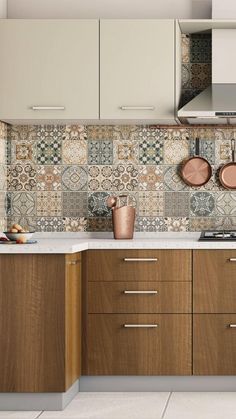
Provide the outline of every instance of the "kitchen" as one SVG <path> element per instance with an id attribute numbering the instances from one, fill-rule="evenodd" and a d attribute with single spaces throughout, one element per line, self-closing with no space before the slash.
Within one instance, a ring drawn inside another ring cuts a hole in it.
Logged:
<path id="1" fill-rule="evenodd" d="M 236 382 L 236 318 L 235 301 L 236 247 L 235 100 L 235 72 L 234 43 L 236 24 L 236 12 L 234 2 L 180 0 L 178 6 L 169 0 L 161 10 L 151 2 L 125 5 L 110 7 L 81 2 L 70 7 L 56 7 L 54 0 L 36 5 L 32 2 L 10 0 L 1 2 L 0 39 L 1 62 L 0 73 L 0 231 L 0 291 L 0 417 L 31 418 L 165 418 L 236 418 L 235 386 Z"/>

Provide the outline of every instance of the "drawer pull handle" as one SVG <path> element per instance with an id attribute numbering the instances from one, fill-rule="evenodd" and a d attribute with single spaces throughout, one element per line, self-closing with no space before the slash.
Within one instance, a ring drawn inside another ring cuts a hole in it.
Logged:
<path id="1" fill-rule="evenodd" d="M 232 328 L 236 328 L 236 324 L 229 324 L 229 327 Z"/>
<path id="2" fill-rule="evenodd" d="M 123 110 L 153 110 L 151 111 L 155 110 L 155 107 L 153 106 L 121 106 L 120 109 Z"/>
<path id="3" fill-rule="evenodd" d="M 71 265 L 75 265 L 81 262 L 78 260 L 75 261 L 69 261 L 68 264 Z"/>
<path id="4" fill-rule="evenodd" d="M 65 107 L 63 106 L 32 106 L 33 107 L 30 109 L 35 110 L 37 111 L 38 110 L 65 110 Z"/>
<path id="5" fill-rule="evenodd" d="M 124 258 L 124 261 L 127 262 L 156 262 L 159 260 L 156 258 Z"/>
<path id="6" fill-rule="evenodd" d="M 236 258 L 230 258 L 229 261 L 232 262 L 236 262 Z"/>
<path id="7" fill-rule="evenodd" d="M 135 290 L 124 290 L 124 294 L 158 294 L 158 291 L 154 290 L 147 290 L 143 291 Z"/>
<path id="8" fill-rule="evenodd" d="M 123 324 L 124 328 L 157 328 L 158 326 L 158 324 L 124 324 L 124 326 Z"/>

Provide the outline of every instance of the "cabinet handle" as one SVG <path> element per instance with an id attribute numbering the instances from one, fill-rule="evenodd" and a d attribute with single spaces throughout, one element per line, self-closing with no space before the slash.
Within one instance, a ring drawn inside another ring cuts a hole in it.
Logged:
<path id="1" fill-rule="evenodd" d="M 78 260 L 75 261 L 69 261 L 68 264 L 71 265 L 75 265 L 81 262 Z"/>
<path id="2" fill-rule="evenodd" d="M 123 110 L 155 110 L 155 107 L 153 106 L 121 106 L 120 109 Z"/>
<path id="3" fill-rule="evenodd" d="M 65 110 L 65 107 L 63 106 L 32 106 L 32 108 L 30 109 L 35 110 Z"/>
<path id="4" fill-rule="evenodd" d="M 158 326 L 158 324 L 124 324 L 123 327 L 126 328 L 157 328 Z"/>
<path id="5" fill-rule="evenodd" d="M 149 290 L 141 291 L 135 290 L 137 291 L 133 290 L 124 290 L 124 294 L 158 294 L 158 291 L 154 290 Z"/>
<path id="6" fill-rule="evenodd" d="M 232 262 L 236 262 L 236 258 L 230 258 L 229 261 Z"/>
<path id="7" fill-rule="evenodd" d="M 124 258 L 124 260 L 123 258 L 124 262 L 156 262 L 159 260 L 156 258 Z"/>
<path id="8" fill-rule="evenodd" d="M 229 324 L 229 328 L 236 328 L 236 324 Z"/>

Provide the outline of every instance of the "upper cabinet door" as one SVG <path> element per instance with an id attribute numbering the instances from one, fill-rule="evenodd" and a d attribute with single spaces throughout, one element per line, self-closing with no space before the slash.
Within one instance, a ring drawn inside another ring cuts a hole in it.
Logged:
<path id="1" fill-rule="evenodd" d="M 175 20 L 101 20 L 100 26 L 100 119 L 118 119 L 127 120 L 131 119 L 152 121 L 156 123 L 175 123 L 174 116 L 175 110 Z"/>
<path id="2" fill-rule="evenodd" d="M 0 77 L 0 120 L 11 122 L 29 120 L 60 120 L 99 119 L 99 78 L 98 74 L 99 52 L 99 25 L 97 20 L 0 20 L 0 48 L 1 54 Z"/>

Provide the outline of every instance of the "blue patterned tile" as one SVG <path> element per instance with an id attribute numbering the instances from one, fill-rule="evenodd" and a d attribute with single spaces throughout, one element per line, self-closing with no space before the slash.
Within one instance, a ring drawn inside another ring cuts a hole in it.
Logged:
<path id="1" fill-rule="evenodd" d="M 113 162 L 113 141 L 111 140 L 88 140 L 88 164 L 93 165 L 111 165 Z"/>

